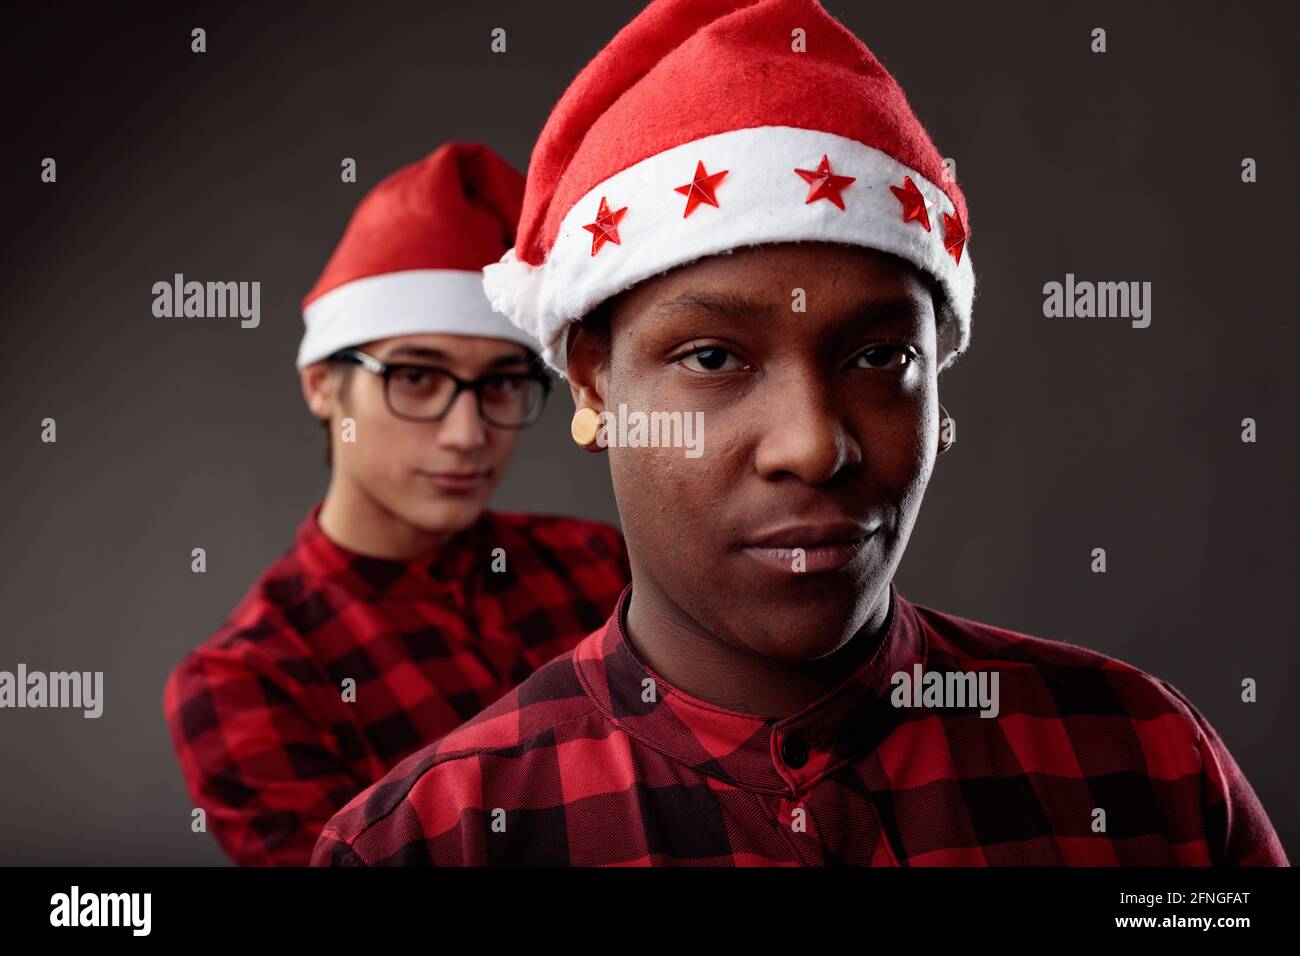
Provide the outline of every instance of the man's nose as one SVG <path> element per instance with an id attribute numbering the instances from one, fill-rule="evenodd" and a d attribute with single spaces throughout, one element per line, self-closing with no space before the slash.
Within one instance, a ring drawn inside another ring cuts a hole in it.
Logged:
<path id="1" fill-rule="evenodd" d="M 469 449 L 481 447 L 487 443 L 486 426 L 481 419 L 475 394 L 467 389 L 457 396 L 448 412 L 438 421 L 437 443 L 445 447 L 459 449 Z"/>
<path id="2" fill-rule="evenodd" d="M 770 382 L 771 392 L 762 398 L 768 413 L 763 415 L 759 427 L 761 431 L 756 454 L 756 468 L 764 478 L 777 478 L 788 473 L 812 486 L 830 480 L 843 469 L 862 463 L 862 448 L 845 419 L 846 411 L 823 376 L 810 371 L 784 375 Z"/>

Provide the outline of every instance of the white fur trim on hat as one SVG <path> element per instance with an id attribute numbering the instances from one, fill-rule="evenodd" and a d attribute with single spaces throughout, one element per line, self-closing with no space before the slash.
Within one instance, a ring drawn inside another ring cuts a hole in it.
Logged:
<path id="1" fill-rule="evenodd" d="M 385 338 L 425 333 L 439 333 L 496 338 L 519 343 L 540 352 L 540 345 L 491 307 L 485 296 L 479 271 L 423 269 L 396 272 L 363 278 L 346 283 L 312 301 L 303 311 L 306 328 L 295 364 L 300 369 L 341 349 Z"/>
<path id="2" fill-rule="evenodd" d="M 711 135 L 655 154 L 608 178 L 586 194 L 565 215 L 545 261 L 538 267 L 517 260 L 513 249 L 483 270 L 483 287 L 492 306 L 541 343 L 545 360 L 562 373 L 566 362 L 564 343 L 568 326 L 607 299 L 645 279 L 706 256 L 763 242 L 830 241 L 872 248 L 900 256 L 941 281 L 958 323 L 958 344 L 945 365 L 968 346 L 975 281 L 968 243 L 957 263 L 944 247 L 943 213 L 954 213 L 954 205 L 936 185 L 880 150 L 837 134 L 784 126 L 764 126 Z M 825 153 L 835 174 L 856 178 L 843 192 L 844 211 L 825 199 L 806 203 L 809 186 L 794 169 L 815 169 Z M 692 181 L 698 160 L 704 162 L 707 174 L 729 171 L 716 188 L 718 207 L 701 203 L 689 217 L 682 218 L 687 197 L 673 190 Z M 620 243 L 607 242 L 592 256 L 592 234 L 582 226 L 594 222 L 602 196 L 612 211 L 628 208 L 618 227 Z M 916 221 L 903 222 L 901 202 L 889 189 L 900 185 L 909 176 L 929 203 L 929 232 Z"/>

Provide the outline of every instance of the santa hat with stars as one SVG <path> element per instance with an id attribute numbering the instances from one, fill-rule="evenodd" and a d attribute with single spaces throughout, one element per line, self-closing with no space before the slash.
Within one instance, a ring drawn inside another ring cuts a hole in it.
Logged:
<path id="1" fill-rule="evenodd" d="M 896 82 L 861 41 L 814 0 L 654 0 L 606 46 L 575 79 L 554 108 L 533 151 L 516 244 L 498 262 L 484 268 L 483 285 L 493 306 L 541 342 L 547 363 L 563 372 L 567 329 L 601 302 L 651 276 L 709 255 L 760 243 L 825 240 L 882 250 L 909 261 L 941 283 L 958 332 L 945 366 L 969 344 L 974 283 L 965 199 Z"/>
<path id="2" fill-rule="evenodd" d="M 364 197 L 317 283 L 302 303 L 306 328 L 296 361 L 299 369 L 345 348 L 381 339 L 421 333 L 441 333 L 505 339 L 539 351 L 538 343 L 490 307 L 483 290 L 481 268 L 498 260 L 513 243 L 524 192 L 524 177 L 487 147 L 478 143 L 450 142 L 419 161 L 390 174 Z"/>

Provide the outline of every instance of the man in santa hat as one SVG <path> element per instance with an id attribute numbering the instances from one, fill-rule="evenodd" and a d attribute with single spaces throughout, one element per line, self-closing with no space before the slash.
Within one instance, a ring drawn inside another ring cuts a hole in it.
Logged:
<path id="1" fill-rule="evenodd" d="M 607 624 L 478 716 L 410 759 L 328 822 L 313 858 L 317 865 L 533 863 L 559 865 L 1284 865 L 1287 859 L 1256 795 L 1208 720 L 1173 685 L 1104 655 L 954 616 L 904 599 L 893 581 L 938 455 L 953 445 L 952 419 L 939 403 L 938 376 L 969 345 L 974 284 L 967 202 L 897 84 L 861 42 L 813 0 L 655 0 L 578 75 L 553 112 L 533 153 L 516 246 L 484 275 L 493 304 L 541 341 L 546 359 L 566 373 L 576 405 L 573 439 L 593 451 L 609 445 L 611 409 L 702 415 L 707 441 L 696 460 L 674 447 L 607 447 L 634 578 Z"/>
<path id="2" fill-rule="evenodd" d="M 222 628 L 178 665 L 166 685 L 164 706 L 188 788 L 222 847 L 239 864 L 306 864 L 322 825 L 334 812 L 409 753 L 468 719 L 605 620 L 627 579 L 626 557 L 618 531 L 597 522 L 486 511 L 489 497 L 508 467 L 518 431 L 538 421 L 550 386 L 533 339 L 488 307 L 479 271 L 512 244 L 523 194 L 523 177 L 482 144 L 451 143 L 385 179 L 363 200 L 303 309 L 306 328 L 297 359 L 306 403 L 327 429 L 332 473 L 327 493 L 304 520 L 292 547 L 261 576 Z"/>

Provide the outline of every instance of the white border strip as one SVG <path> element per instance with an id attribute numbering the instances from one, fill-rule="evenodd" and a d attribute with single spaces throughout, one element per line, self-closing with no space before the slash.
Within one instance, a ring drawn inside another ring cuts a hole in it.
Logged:
<path id="1" fill-rule="evenodd" d="M 544 358 L 560 372 L 565 368 L 564 342 L 567 326 L 603 301 L 645 279 L 697 259 L 747 245 L 785 241 L 832 241 L 878 249 L 907 259 L 943 282 L 958 319 L 961 339 L 954 355 L 967 348 L 975 281 L 968 242 L 957 265 L 943 246 L 943 212 L 953 213 L 953 204 L 936 185 L 880 150 L 837 134 L 784 126 L 768 126 L 724 132 L 665 150 L 612 176 L 587 193 L 564 217 L 546 262 L 537 268 L 516 260 L 513 250 L 484 270 L 484 288 L 493 306 L 542 342 Z M 825 153 L 835 174 L 856 177 L 843 191 L 845 211 L 825 199 L 806 204 L 809 186 L 793 169 L 815 169 Z M 673 189 L 691 181 L 698 161 L 704 161 L 707 173 L 729 170 L 716 191 L 719 207 L 702 204 L 687 218 L 682 216 L 687 198 Z M 592 234 L 581 227 L 593 222 L 602 196 L 612 211 L 628 207 L 618 228 L 621 244 L 606 242 L 595 256 L 591 255 Z M 902 219 L 902 206 L 889 187 L 902 184 L 909 175 L 929 202 L 930 230 Z"/>
<path id="2" fill-rule="evenodd" d="M 517 342 L 540 352 L 540 345 L 490 306 L 484 294 L 481 272 L 430 269 L 402 271 L 358 279 L 340 286 L 310 303 L 303 311 L 306 328 L 295 364 L 300 369 L 343 348 L 390 337 L 426 333 L 440 333 L 497 338 Z"/>

